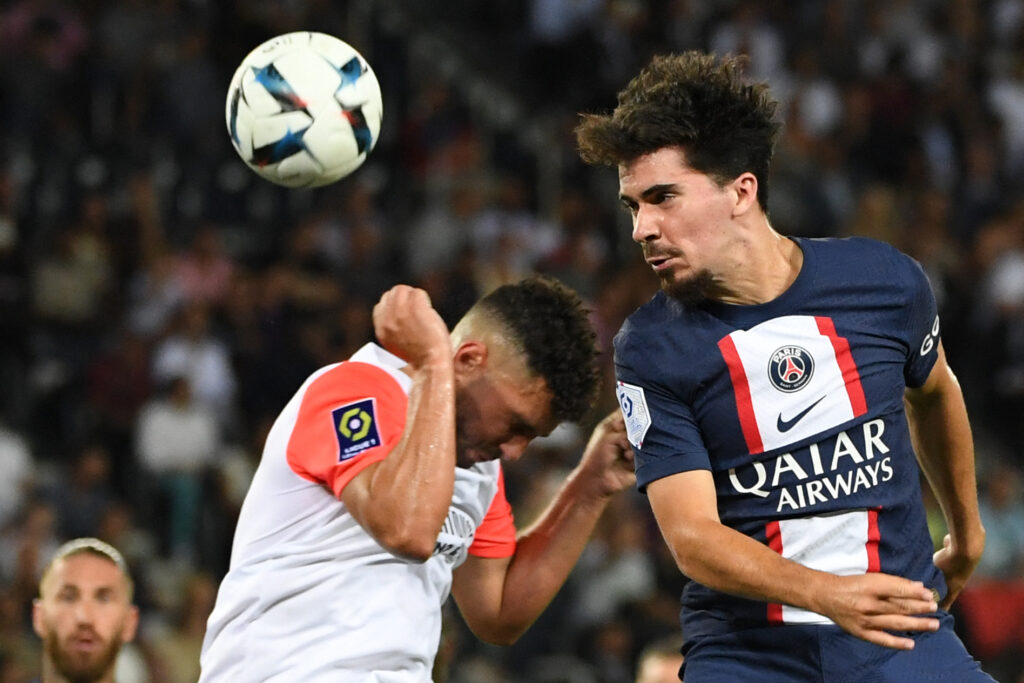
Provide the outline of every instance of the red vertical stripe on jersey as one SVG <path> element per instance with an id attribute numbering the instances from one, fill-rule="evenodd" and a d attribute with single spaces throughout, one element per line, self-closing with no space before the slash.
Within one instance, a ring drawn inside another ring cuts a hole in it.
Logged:
<path id="1" fill-rule="evenodd" d="M 766 526 L 766 538 L 768 546 L 780 555 L 782 555 L 783 549 L 783 543 L 779 521 L 771 521 Z M 783 624 L 782 605 L 778 603 L 768 603 L 766 616 L 769 623 L 778 624 Z"/>
<path id="2" fill-rule="evenodd" d="M 820 333 L 829 338 L 834 350 L 837 362 L 842 374 L 852 409 L 855 417 L 865 414 L 867 410 L 866 400 L 857 367 L 852 355 L 847 338 L 838 336 L 832 319 L 827 317 L 816 317 L 817 325 Z"/>
<path id="3" fill-rule="evenodd" d="M 879 548 L 880 534 L 878 523 L 878 509 L 871 509 L 867 511 L 867 540 L 866 544 L 867 560 L 867 572 L 880 572 Z"/>
<path id="4" fill-rule="evenodd" d="M 740 424 L 748 449 L 750 453 L 763 453 L 763 446 L 753 407 L 749 384 L 740 358 L 734 342 L 731 337 L 727 336 L 718 341 L 718 345 L 729 370 L 734 392 Z"/>

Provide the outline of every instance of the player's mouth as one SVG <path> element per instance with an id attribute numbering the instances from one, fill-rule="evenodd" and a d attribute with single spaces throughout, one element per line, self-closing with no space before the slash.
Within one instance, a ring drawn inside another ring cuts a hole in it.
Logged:
<path id="1" fill-rule="evenodd" d="M 668 268 L 671 264 L 672 258 L 667 256 L 656 256 L 654 257 L 648 257 L 646 260 L 655 272 L 660 272 Z"/>
<path id="2" fill-rule="evenodd" d="M 489 461 L 500 457 L 500 452 L 495 454 L 486 449 L 476 448 L 468 448 L 463 450 L 463 461 L 471 465 Z"/>
<path id="3" fill-rule="evenodd" d="M 659 249 L 650 245 L 645 245 L 644 254 L 645 260 L 656 273 L 661 273 L 667 270 L 677 263 L 680 254 L 674 250 L 668 249 Z"/>
<path id="4" fill-rule="evenodd" d="M 82 652 L 92 652 L 101 648 L 103 644 L 100 638 L 94 634 L 80 634 L 74 636 L 69 639 L 69 649 Z"/>
<path id="5" fill-rule="evenodd" d="M 682 262 L 678 254 L 651 254 L 646 256 L 645 259 L 655 273 L 661 277 L 667 276 L 671 273 L 676 271 Z"/>

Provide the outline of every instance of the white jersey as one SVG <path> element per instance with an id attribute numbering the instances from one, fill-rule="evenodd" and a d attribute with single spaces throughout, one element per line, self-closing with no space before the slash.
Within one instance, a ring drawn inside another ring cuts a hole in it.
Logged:
<path id="1" fill-rule="evenodd" d="M 429 681 L 441 631 L 441 606 L 449 594 L 453 571 L 470 553 L 484 557 L 508 557 L 515 552 L 515 531 L 498 461 L 457 469 L 453 500 L 432 557 L 422 564 L 393 556 L 359 525 L 339 499 L 344 486 L 368 465 L 383 459 L 402 438 L 411 379 L 400 370 L 404 362 L 376 345 L 367 344 L 348 361 L 323 368 L 314 373 L 287 404 L 270 431 L 259 466 L 242 507 L 233 543 L 230 570 L 221 583 L 201 654 L 202 683 L 271 681 L 312 683 L 318 681 L 400 683 Z"/>

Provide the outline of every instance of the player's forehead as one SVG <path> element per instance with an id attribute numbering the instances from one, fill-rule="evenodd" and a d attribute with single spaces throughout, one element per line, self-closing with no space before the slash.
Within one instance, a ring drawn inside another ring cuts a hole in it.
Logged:
<path id="1" fill-rule="evenodd" d="M 558 425 L 553 416 L 552 393 L 545 378 L 531 374 L 523 374 L 505 383 L 504 400 L 511 416 L 539 435 L 547 435 Z"/>
<path id="2" fill-rule="evenodd" d="M 677 147 L 665 147 L 642 155 L 618 166 L 620 194 L 636 199 L 650 186 L 677 183 L 695 182 L 705 175 L 689 165 L 685 151 Z"/>
<path id="3" fill-rule="evenodd" d="M 41 587 L 44 595 L 67 588 L 73 588 L 84 591 L 96 590 L 102 588 L 125 589 L 125 576 L 111 559 L 92 553 L 82 552 L 56 559 L 44 577 Z"/>
<path id="4" fill-rule="evenodd" d="M 525 351 L 511 339 L 501 334 L 488 335 L 487 344 L 489 359 L 487 372 L 491 379 L 490 385 L 501 408 L 503 416 L 511 422 L 513 427 L 527 427 L 536 434 L 549 434 L 558 423 L 552 419 L 553 408 L 552 403 L 553 395 L 545 378 L 532 370 Z"/>

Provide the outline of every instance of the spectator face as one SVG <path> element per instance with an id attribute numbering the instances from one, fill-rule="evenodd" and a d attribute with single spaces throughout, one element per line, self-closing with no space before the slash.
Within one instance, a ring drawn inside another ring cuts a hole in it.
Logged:
<path id="1" fill-rule="evenodd" d="M 98 681 L 110 678 L 121 646 L 134 638 L 138 620 L 137 608 L 132 605 L 126 580 L 119 568 L 109 560 L 91 553 L 78 553 L 57 561 L 43 580 L 39 597 L 33 605 L 33 625 L 36 632 L 43 640 L 45 670 L 75 681 Z"/>

